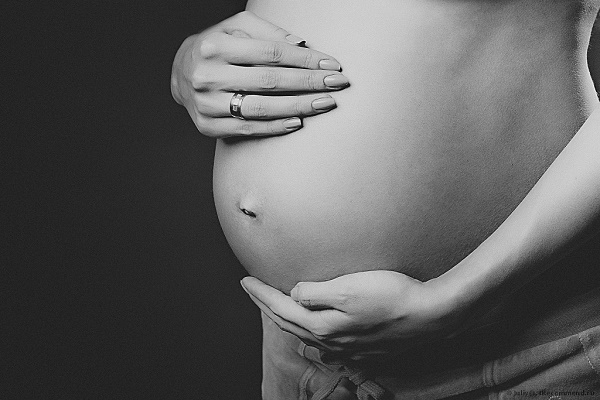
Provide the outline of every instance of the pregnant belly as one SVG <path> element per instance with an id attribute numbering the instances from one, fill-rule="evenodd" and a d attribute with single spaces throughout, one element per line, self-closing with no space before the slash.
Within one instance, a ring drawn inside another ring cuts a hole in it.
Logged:
<path id="1" fill-rule="evenodd" d="M 414 133 L 395 129 L 377 130 L 337 129 L 324 121 L 315 121 L 296 134 L 275 138 L 217 143 L 214 169 L 214 196 L 220 222 L 230 245 L 241 262 L 251 274 L 281 289 L 288 290 L 299 280 L 325 280 L 345 273 L 376 269 L 388 269 L 401 271 L 420 279 L 428 279 L 441 273 L 467 254 L 490 233 L 518 202 L 517 197 L 525 194 L 504 183 L 510 173 L 498 175 L 502 161 L 486 165 L 482 154 L 469 161 L 463 153 L 448 152 L 441 154 L 436 146 L 426 150 L 409 139 Z M 368 124 L 379 125 L 369 117 L 356 116 L 357 120 L 367 119 Z"/>
<path id="2" fill-rule="evenodd" d="M 338 8 L 335 1 L 315 2 L 307 11 L 306 2 L 257 1 L 248 3 L 250 10 L 308 40 L 316 48 L 334 55 L 341 63 L 353 86 L 335 95 L 339 108 L 327 114 L 305 120 L 304 129 L 290 135 L 247 140 L 219 140 L 216 148 L 213 179 L 215 203 L 222 228 L 232 249 L 249 273 L 286 292 L 301 280 L 324 280 L 352 272 L 376 269 L 392 269 L 425 280 L 441 274 L 474 249 L 508 216 L 574 133 L 583 116 L 562 105 L 560 115 L 538 112 L 551 108 L 564 89 L 546 87 L 553 95 L 539 93 L 539 98 L 522 101 L 513 87 L 520 87 L 523 81 L 483 93 L 475 83 L 484 74 L 466 67 L 457 72 L 458 63 L 474 64 L 469 54 L 448 54 L 446 47 L 432 48 L 438 41 L 433 27 L 410 25 L 411 19 L 420 18 L 439 25 L 436 16 L 411 2 L 373 2 L 368 11 L 361 7 Z M 326 8 L 348 14 L 331 21 Z M 515 79 L 512 71 L 505 71 L 506 77 L 499 76 L 498 81 Z M 365 16 L 366 11 L 386 15 L 386 19 Z M 354 18 L 363 21 L 359 31 L 351 22 Z M 454 39 L 473 49 L 462 35 Z M 381 38 L 379 47 L 370 45 L 373 37 Z M 553 81 L 569 82 L 569 75 Z M 580 103 L 573 102 L 573 109 L 583 109 Z M 442 29 L 447 45 L 449 30 Z M 411 38 L 401 43 L 397 38 Z"/>

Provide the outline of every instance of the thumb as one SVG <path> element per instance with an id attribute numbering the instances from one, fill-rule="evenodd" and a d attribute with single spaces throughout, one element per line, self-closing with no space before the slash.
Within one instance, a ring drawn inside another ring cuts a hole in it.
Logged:
<path id="1" fill-rule="evenodd" d="M 344 303 L 344 298 L 341 286 L 336 279 L 323 282 L 300 282 L 292 289 L 291 294 L 292 299 L 304 307 L 312 310 L 325 309 L 339 309 Z"/>
<path id="2" fill-rule="evenodd" d="M 223 22 L 223 28 L 227 34 L 234 34 L 239 37 L 250 37 L 254 39 L 272 41 L 280 41 L 299 46 L 304 46 L 306 42 L 301 38 L 290 33 L 283 29 L 259 17 L 255 14 L 249 11 L 244 11 Z"/>

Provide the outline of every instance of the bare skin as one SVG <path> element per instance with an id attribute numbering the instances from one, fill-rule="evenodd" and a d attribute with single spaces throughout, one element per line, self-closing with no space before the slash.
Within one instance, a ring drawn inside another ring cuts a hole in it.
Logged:
<path id="1" fill-rule="evenodd" d="M 399 352 L 444 336 L 454 336 L 465 330 L 495 304 L 512 295 L 517 289 L 557 262 L 559 269 L 570 269 L 582 259 L 570 253 L 575 249 L 584 250 L 597 248 L 598 231 L 600 227 L 600 160 L 597 156 L 600 146 L 600 106 L 515 210 L 494 233 L 467 257 L 444 274 L 424 283 L 397 272 L 387 271 L 371 271 L 345 275 L 326 282 L 302 282 L 296 285 L 288 296 L 254 278 L 246 277 L 241 284 L 255 303 L 284 330 L 293 333 L 307 343 L 326 352 L 330 358 L 361 360 L 373 356 Z M 586 268 L 590 273 L 597 267 L 598 249 L 592 251 Z M 520 308 L 527 308 L 527 304 L 521 303 Z"/>
<path id="2" fill-rule="evenodd" d="M 374 2 L 367 9 L 346 1 L 345 18 L 330 19 L 331 12 L 340 12 L 335 2 L 299 2 L 255 1 L 248 3 L 249 10 L 307 39 L 307 44 L 336 54 L 352 86 L 334 95 L 339 107 L 329 113 L 305 120 L 303 129 L 293 134 L 257 140 L 218 141 L 215 158 L 214 193 L 219 218 L 230 245 L 250 274 L 287 293 L 300 281 L 323 281 L 348 273 L 378 269 L 399 271 L 421 281 L 439 276 L 468 255 L 507 218 L 587 118 L 597 100 L 585 60 L 586 40 L 573 40 L 575 6 L 573 2 L 556 2 L 549 13 L 546 2 L 507 1 L 502 3 L 413 1 L 398 3 Z M 348 21 L 377 21 L 358 30 Z M 581 31 L 591 29 L 592 14 Z"/>
<path id="3" fill-rule="evenodd" d="M 322 325 L 300 321 L 283 309 L 274 309 L 269 297 L 284 295 L 250 279 L 245 286 L 263 310 L 289 331 L 286 320 L 300 324 L 315 339 L 300 331 L 294 333 L 327 350 L 348 350 L 343 340 L 321 341 L 325 338 L 362 340 L 373 350 L 377 341 L 415 337 L 432 332 L 448 334 L 465 313 L 507 282 L 510 290 L 518 286 L 507 274 L 531 279 L 543 270 L 543 254 L 527 260 L 517 257 L 508 264 L 487 246 L 486 257 L 470 257 L 457 268 L 452 268 L 487 238 L 509 216 L 590 114 L 597 101 L 584 58 L 596 6 L 589 2 L 561 1 L 548 2 L 534 1 L 468 2 L 437 1 L 392 3 L 375 1 L 368 9 L 347 1 L 341 11 L 337 2 L 291 2 L 251 1 L 247 7 L 258 15 L 307 39 L 309 45 L 335 54 L 353 86 L 335 95 L 338 108 L 332 113 L 306 120 L 302 130 L 291 135 L 251 141 L 219 141 L 215 162 L 215 198 L 223 228 L 235 252 L 251 274 L 288 294 L 298 281 L 325 280 L 353 272 L 382 269 L 379 273 L 348 275 L 342 288 L 380 289 L 382 281 L 391 286 L 374 306 L 391 306 L 391 314 L 376 322 L 359 318 L 351 325 L 318 318 Z M 283 129 L 246 124 L 242 130 L 229 121 L 208 134 L 218 137 L 252 134 L 281 134 Z M 382 336 L 368 337 L 359 332 L 405 313 L 408 325 L 395 325 Z M 311 295 L 301 296 L 300 285 L 292 295 L 309 309 Z M 482 288 L 467 300 L 457 294 L 474 293 L 463 282 Z M 468 280 L 470 268 L 484 272 L 478 279 Z M 504 241 L 506 254 L 522 245 Z M 276 80 L 296 91 L 292 78 Z M 222 92 L 238 88 L 220 83 Z M 563 236 L 568 243 L 576 234 Z M 547 253 L 555 254 L 560 242 Z M 222 108 L 216 115 L 227 118 Z M 336 308 L 330 303 L 317 305 Z"/>
<path id="4" fill-rule="evenodd" d="M 302 283 L 295 286 L 289 297 L 253 278 L 246 278 L 243 285 L 260 308 L 285 330 L 290 331 L 312 345 L 328 352 L 359 358 L 387 352 L 391 340 L 396 351 L 432 337 L 455 334 L 465 326 L 466 320 L 534 278 L 576 246 L 589 253 L 596 243 L 582 244 L 582 238 L 597 229 L 599 208 L 598 164 L 595 155 L 600 147 L 597 139 L 600 122 L 597 115 L 561 155 L 514 212 L 485 242 L 453 268 L 453 264 L 446 264 L 447 272 L 438 277 L 426 274 L 436 269 L 412 271 L 408 275 L 388 271 L 359 273 L 343 276 L 324 283 Z M 524 196 L 529 191 L 532 177 L 526 171 L 547 169 L 544 159 L 565 148 L 559 140 L 565 132 L 575 133 L 569 125 L 578 127 L 598 102 L 585 64 L 585 52 L 593 18 L 583 18 L 574 2 L 556 2 L 544 21 L 540 20 L 544 3 L 503 2 L 487 7 L 478 4 L 471 16 L 464 8 L 453 14 L 475 22 L 478 15 L 501 21 L 496 32 L 488 25 L 477 35 L 479 48 L 461 36 L 465 49 L 453 48 L 460 56 L 451 59 L 467 62 L 457 69 L 458 82 L 448 78 L 451 74 L 442 68 L 447 86 L 440 81 L 435 90 L 448 90 L 456 100 L 476 95 L 479 102 L 459 104 L 470 106 L 457 114 L 466 125 L 447 127 L 446 136 L 465 132 L 465 127 L 476 126 L 472 137 L 487 143 L 481 132 L 489 132 L 492 142 L 496 143 L 488 160 L 501 170 L 498 175 L 511 178 L 495 180 L 482 163 L 478 172 L 462 175 L 461 179 L 476 176 L 479 194 L 488 185 L 501 187 L 494 197 L 496 208 L 507 198 L 506 190 L 515 190 Z M 581 260 L 572 253 L 559 262 L 565 269 Z M 443 144 L 444 136 L 440 134 L 426 145 L 427 150 Z M 509 157 L 521 167 L 513 170 L 506 164 L 493 161 Z M 530 25 L 534 20 L 540 35 L 537 39 L 530 37 Z M 501 147 L 506 141 L 494 142 L 493 131 L 511 143 L 511 147 Z M 452 214 L 472 229 L 475 225 L 468 225 L 468 215 Z M 463 171 L 447 162 L 444 166 L 453 174 Z M 465 160 L 478 156 L 465 150 L 459 157 Z M 468 201 L 459 204 L 472 214 L 476 212 Z M 447 110 L 453 109 L 446 99 L 441 117 L 447 117 Z M 444 53 L 448 57 L 448 47 L 436 49 L 433 54 Z M 588 258 L 588 269 L 596 268 L 594 258 Z M 520 202 L 513 199 L 506 203 L 513 209 Z M 426 104 L 440 105 L 438 97 Z M 407 272 L 405 263 L 395 271 Z M 421 167 L 427 170 L 433 164 L 425 162 Z M 544 37 L 544 46 L 533 42 Z M 507 116 L 511 127 L 501 123 Z M 484 214 L 478 214 L 477 220 L 485 220 Z M 460 42 L 450 36 L 449 43 Z M 508 66 L 505 60 L 512 60 L 515 64 Z M 444 66 L 442 59 L 434 67 Z M 425 94 L 426 98 L 435 98 L 434 94 Z M 432 38 L 419 34 L 425 41 Z M 422 280 L 411 279 L 421 274 Z M 445 31 L 460 32 L 458 28 Z M 550 116 L 548 110 L 558 113 Z M 550 151 L 548 146 L 558 146 Z"/>
<path id="5" fill-rule="evenodd" d="M 335 100 L 328 94 L 319 92 L 332 92 L 347 87 L 348 79 L 340 72 L 341 66 L 334 57 L 302 46 L 305 41 L 249 12 L 242 12 L 201 33 L 187 38 L 180 48 L 174 61 L 171 82 L 171 88 L 174 99 L 180 104 L 184 105 L 201 133 L 216 138 L 280 135 L 293 132 L 301 128 L 301 118 L 327 112 L 335 108 Z M 242 104 L 242 112 L 247 120 L 231 119 L 229 103 L 234 92 L 255 93 L 246 97 Z M 281 70 L 285 68 L 286 80 L 274 85 L 272 81 Z M 335 77 L 333 82 L 329 79 L 326 85 L 325 77 Z M 283 91 L 294 95 L 280 96 Z"/>

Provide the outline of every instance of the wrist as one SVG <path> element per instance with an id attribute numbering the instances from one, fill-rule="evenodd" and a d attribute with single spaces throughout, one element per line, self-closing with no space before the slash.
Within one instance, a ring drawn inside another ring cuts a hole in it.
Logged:
<path id="1" fill-rule="evenodd" d="M 458 279 L 454 276 L 444 274 L 425 282 L 424 285 L 430 289 L 433 301 L 437 323 L 443 336 L 447 337 L 452 336 L 462 329 L 465 320 L 476 303 L 476 299 L 471 295 L 465 282 Z"/>
<path id="2" fill-rule="evenodd" d="M 436 288 L 442 298 L 449 303 L 450 307 L 459 309 L 470 308 L 472 304 L 476 303 L 482 295 L 481 286 L 477 285 L 477 280 L 474 273 L 475 267 L 468 256 L 452 268 L 441 275 L 427 282 L 432 286 Z"/>
<path id="3" fill-rule="evenodd" d="M 432 287 L 436 289 L 439 297 L 447 303 L 446 307 L 449 320 L 457 321 L 457 325 L 450 332 L 449 336 L 453 336 L 464 331 L 488 316 L 503 302 L 512 291 L 512 286 L 509 272 L 514 261 L 509 257 L 504 257 L 494 252 L 482 251 L 475 251 L 445 273 L 427 282 Z"/>

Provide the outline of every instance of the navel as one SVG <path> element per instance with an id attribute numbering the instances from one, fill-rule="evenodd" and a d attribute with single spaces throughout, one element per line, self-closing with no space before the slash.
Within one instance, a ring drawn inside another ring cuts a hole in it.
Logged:
<path id="1" fill-rule="evenodd" d="M 259 219 L 260 214 L 259 209 L 260 211 L 260 204 L 258 198 L 253 193 L 249 192 L 241 196 L 241 197 L 237 204 L 238 209 L 242 213 L 247 217 L 253 220 Z"/>
<path id="2" fill-rule="evenodd" d="M 240 208 L 240 211 L 246 215 L 251 218 L 257 218 L 257 217 L 256 213 L 252 211 L 245 208 Z"/>

